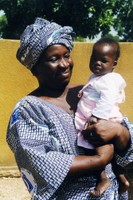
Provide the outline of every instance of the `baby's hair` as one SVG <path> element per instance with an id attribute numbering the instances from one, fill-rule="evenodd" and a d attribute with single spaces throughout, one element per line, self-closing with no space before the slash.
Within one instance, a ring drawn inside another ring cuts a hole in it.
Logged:
<path id="1" fill-rule="evenodd" d="M 116 54 L 116 58 L 117 60 L 120 56 L 120 46 L 118 42 L 111 38 L 105 37 L 100 39 L 95 43 L 93 48 L 98 44 L 102 44 L 115 45 L 116 47 L 115 56 Z"/>

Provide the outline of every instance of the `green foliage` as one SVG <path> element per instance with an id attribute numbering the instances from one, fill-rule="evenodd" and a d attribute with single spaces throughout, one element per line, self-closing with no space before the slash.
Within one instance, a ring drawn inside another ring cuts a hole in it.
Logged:
<path id="1" fill-rule="evenodd" d="M 80 42 L 86 42 L 86 38 L 80 37 L 82 36 L 77 36 L 76 38 L 75 36 L 75 41 Z"/>
<path id="2" fill-rule="evenodd" d="M 117 16 L 116 15 L 114 26 L 117 31 L 118 31 L 118 35 L 122 37 L 123 39 L 121 40 L 125 41 L 129 41 L 127 42 L 133 41 L 133 0 L 117 0 L 116 4 L 116 8 Z"/>
<path id="3" fill-rule="evenodd" d="M 0 18 L 0 36 L 1 38 L 4 34 L 4 31 L 7 24 L 7 19 L 5 15 L 2 15 Z"/>
<path id="4" fill-rule="evenodd" d="M 20 35 L 24 29 L 27 25 L 33 23 L 36 17 L 42 17 L 47 19 L 51 21 L 55 21 L 62 25 L 68 25 L 73 27 L 77 35 L 77 37 L 80 36 L 79 39 L 88 37 L 88 38 L 92 39 L 101 32 L 103 36 L 109 34 L 111 26 L 118 32 L 118 36 L 123 38 L 123 41 L 133 41 L 133 0 L 0 0 L 0 7 L 5 13 L 5 21 L 0 19 L 0 33 L 3 38 L 14 39 L 19 39 Z"/>

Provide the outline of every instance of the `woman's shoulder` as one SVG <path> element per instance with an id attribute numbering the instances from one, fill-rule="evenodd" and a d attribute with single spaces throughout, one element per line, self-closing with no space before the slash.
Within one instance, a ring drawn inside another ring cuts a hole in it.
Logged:
<path id="1" fill-rule="evenodd" d="M 19 100 L 18 101 L 15 106 L 13 110 L 17 110 L 15 109 L 20 110 L 24 110 L 22 111 L 27 110 L 29 110 L 27 109 L 32 110 L 33 107 L 35 110 L 35 106 L 36 108 L 39 104 L 40 102 L 41 104 L 41 99 L 35 96 L 29 95 L 28 95 L 24 97 Z"/>
<path id="2" fill-rule="evenodd" d="M 35 121 L 41 121 L 43 119 L 44 121 L 44 115 L 43 115 L 45 112 L 45 118 L 46 116 L 46 112 L 47 114 L 50 109 L 50 103 L 49 103 L 42 99 L 31 95 L 28 95 L 24 97 L 17 102 L 12 112 L 11 116 L 10 125 L 12 126 L 16 121 L 20 121 L 22 119 L 31 119 Z M 49 106 L 49 110 L 48 108 Z"/>
<path id="3" fill-rule="evenodd" d="M 19 100 L 18 100 L 17 104 L 22 105 L 27 102 L 32 103 L 37 102 L 35 101 L 39 101 L 37 100 L 40 99 L 35 96 L 31 95 L 28 95 L 23 97 Z"/>

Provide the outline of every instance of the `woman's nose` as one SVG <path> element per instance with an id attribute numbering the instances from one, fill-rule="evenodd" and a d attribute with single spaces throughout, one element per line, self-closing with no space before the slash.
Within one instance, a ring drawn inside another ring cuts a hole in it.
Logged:
<path id="1" fill-rule="evenodd" d="M 63 57 L 60 62 L 60 66 L 65 68 L 69 66 L 69 64 Z"/>

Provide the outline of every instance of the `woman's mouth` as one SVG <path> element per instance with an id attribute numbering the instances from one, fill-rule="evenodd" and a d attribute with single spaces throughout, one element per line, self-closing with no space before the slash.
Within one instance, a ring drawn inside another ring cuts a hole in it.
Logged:
<path id="1" fill-rule="evenodd" d="M 66 78 L 70 76 L 70 70 L 67 70 L 61 73 L 59 74 L 63 77 Z"/>

